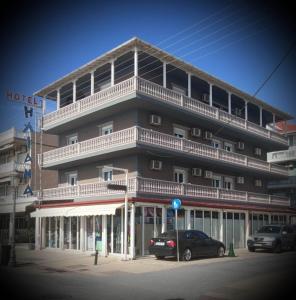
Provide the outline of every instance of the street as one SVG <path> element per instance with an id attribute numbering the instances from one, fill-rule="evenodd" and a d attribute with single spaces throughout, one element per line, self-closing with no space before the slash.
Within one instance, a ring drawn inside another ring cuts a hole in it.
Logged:
<path id="1" fill-rule="evenodd" d="M 182 299 L 186 300 L 193 299 L 197 300 L 240 299 L 294 299 L 295 293 L 293 284 L 295 271 L 296 253 L 291 251 L 279 254 L 275 254 L 263 252 L 250 253 L 243 249 L 237 252 L 237 257 L 196 259 L 190 262 L 178 262 L 173 259 L 158 261 L 152 257 L 140 258 L 134 261 L 125 262 L 112 258 L 99 258 L 98 265 L 93 266 L 93 257 L 79 254 L 70 254 L 70 261 L 66 259 L 69 255 L 62 252 L 39 251 L 39 256 L 34 257 L 34 251 L 24 250 L 24 254 L 18 253 L 19 261 L 17 268 L 1 267 L 2 281 L 2 299 L 49 299 L 54 300 L 61 299 L 156 299 L 163 300 Z M 44 260 L 48 254 L 48 261 Z M 27 252 L 31 255 L 26 257 Z"/>

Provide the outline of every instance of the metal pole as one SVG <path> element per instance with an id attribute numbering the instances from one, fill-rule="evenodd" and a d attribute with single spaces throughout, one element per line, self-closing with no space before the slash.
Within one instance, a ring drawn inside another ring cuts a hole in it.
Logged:
<path id="1" fill-rule="evenodd" d="M 15 219 L 16 207 L 16 203 L 17 189 L 15 176 L 13 176 L 13 203 L 12 220 L 12 224 L 11 243 L 11 249 L 10 253 L 9 266 L 14 267 L 16 266 L 16 261 L 15 242 Z"/>
<path id="2" fill-rule="evenodd" d="M 127 260 L 127 243 L 128 219 L 128 198 L 127 196 L 128 182 L 127 178 L 128 174 L 126 170 L 125 172 L 125 181 L 126 185 L 125 196 L 125 216 L 124 233 L 124 260 Z"/>
<path id="3" fill-rule="evenodd" d="M 177 260 L 179 263 L 179 247 L 178 232 L 178 216 L 177 209 L 175 209 L 175 224 L 176 230 L 177 246 Z"/>

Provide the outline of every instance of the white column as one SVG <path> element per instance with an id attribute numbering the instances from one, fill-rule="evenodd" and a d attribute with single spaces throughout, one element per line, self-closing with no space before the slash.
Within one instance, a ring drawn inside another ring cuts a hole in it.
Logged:
<path id="1" fill-rule="evenodd" d="M 166 207 L 162 207 L 162 227 L 161 231 L 162 233 L 167 231 L 167 209 Z"/>
<path id="2" fill-rule="evenodd" d="M 123 251 L 124 247 L 123 249 L 124 237 L 124 213 L 122 208 L 121 211 L 121 254 L 123 254 Z"/>
<path id="3" fill-rule="evenodd" d="M 60 89 L 57 89 L 57 111 L 60 107 Z"/>
<path id="4" fill-rule="evenodd" d="M 80 233 L 79 235 L 80 228 L 80 218 L 78 217 L 76 217 L 77 230 L 76 231 L 76 250 L 79 250 L 80 246 Z"/>
<path id="5" fill-rule="evenodd" d="M 59 245 L 60 249 L 64 249 L 64 218 L 62 215 L 60 218 L 60 247 Z"/>
<path id="6" fill-rule="evenodd" d="M 93 71 L 89 74 L 91 74 L 91 95 L 95 94 L 94 93 L 94 72 L 96 71 Z"/>
<path id="7" fill-rule="evenodd" d="M 130 255 L 132 259 L 135 259 L 135 204 L 133 203 L 131 204 L 130 225 Z"/>
<path id="8" fill-rule="evenodd" d="M 249 215 L 249 211 L 246 211 L 245 216 L 245 223 L 246 227 L 245 236 L 245 244 L 247 248 L 247 241 L 250 234 L 250 226 Z"/>
<path id="9" fill-rule="evenodd" d="M 42 99 L 42 110 L 43 116 L 46 112 L 46 99 L 47 95 L 45 95 Z"/>
<path id="10" fill-rule="evenodd" d="M 223 211 L 221 211 L 223 210 L 219 211 L 219 239 L 222 243 L 223 241 L 223 237 L 224 239 L 223 234 Z"/>
<path id="11" fill-rule="evenodd" d="M 106 256 L 105 257 L 108 255 L 107 240 L 107 215 L 103 215 L 102 218 L 102 256 Z"/>
<path id="12" fill-rule="evenodd" d="M 186 229 L 190 230 L 191 228 L 190 216 L 191 210 L 185 210 L 185 215 L 186 225 Z"/>
<path id="13" fill-rule="evenodd" d="M 46 233 L 46 218 L 41 218 L 41 248 L 45 248 L 46 242 L 45 243 Z"/>
<path id="14" fill-rule="evenodd" d="M 81 216 L 80 219 L 80 249 L 81 251 L 85 251 L 85 216 Z"/>
<path id="15" fill-rule="evenodd" d="M 276 120 L 275 115 L 273 112 L 273 127 L 275 127 L 275 122 L 276 124 L 275 118 Z"/>
<path id="16" fill-rule="evenodd" d="M 248 118 L 248 101 L 245 100 L 245 119 L 247 122 Z"/>
<path id="17" fill-rule="evenodd" d="M 51 248 L 51 217 L 49 217 L 48 220 L 48 247 Z"/>
<path id="18" fill-rule="evenodd" d="M 259 107 L 259 111 L 260 117 L 259 115 L 260 119 L 260 126 L 264 125 L 263 124 L 263 114 L 262 107 Z"/>
<path id="19" fill-rule="evenodd" d="M 228 113 L 231 114 L 231 107 L 232 109 L 231 105 L 232 107 L 231 102 L 231 97 L 232 93 L 228 92 Z"/>
<path id="20" fill-rule="evenodd" d="M 77 102 L 76 101 L 76 81 L 73 81 L 73 103 Z"/>
<path id="21" fill-rule="evenodd" d="M 192 74 L 188 73 L 188 97 L 191 97 L 191 75 Z"/>
<path id="22" fill-rule="evenodd" d="M 209 84 L 209 105 L 212 106 L 213 106 L 212 92 L 212 88 L 213 86 L 210 82 Z"/>
<path id="23" fill-rule="evenodd" d="M 138 51 L 136 47 L 135 46 L 134 53 L 134 76 L 138 76 Z"/>
<path id="24" fill-rule="evenodd" d="M 35 219 L 35 250 L 39 250 L 41 249 L 40 246 L 40 219 L 41 218 L 37 217 Z"/>
<path id="25" fill-rule="evenodd" d="M 113 60 L 110 62 L 111 66 L 111 86 L 114 86 L 115 80 L 115 61 Z"/>
<path id="26" fill-rule="evenodd" d="M 166 66 L 167 66 L 166 62 L 163 62 L 163 87 L 166 88 L 167 86 L 167 81 L 166 74 L 167 76 L 166 72 L 167 74 L 166 70 Z"/>

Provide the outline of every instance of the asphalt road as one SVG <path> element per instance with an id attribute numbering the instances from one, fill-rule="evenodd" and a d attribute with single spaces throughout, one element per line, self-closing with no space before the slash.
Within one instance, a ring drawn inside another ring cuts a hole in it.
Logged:
<path id="1" fill-rule="evenodd" d="M 230 259 L 226 258 L 218 259 L 199 259 L 186 263 L 182 262 L 176 267 L 177 262 L 173 260 L 167 260 L 161 263 L 152 258 L 137 262 L 131 271 L 122 264 L 121 269 L 117 269 L 107 272 L 100 272 L 99 265 L 96 272 L 90 272 L 88 268 L 78 265 L 66 269 L 62 269 L 46 267 L 35 264 L 20 264 L 17 268 L 1 267 L 1 299 L 41 299 L 48 300 L 81 299 L 124 299 L 187 300 L 193 299 L 197 300 L 248 299 L 296 299 L 296 288 L 294 283 L 296 274 L 296 251 L 278 254 L 266 253 L 254 253 L 240 257 Z M 145 267 L 152 263 L 157 267 L 158 263 L 168 267 L 158 269 L 145 271 Z"/>

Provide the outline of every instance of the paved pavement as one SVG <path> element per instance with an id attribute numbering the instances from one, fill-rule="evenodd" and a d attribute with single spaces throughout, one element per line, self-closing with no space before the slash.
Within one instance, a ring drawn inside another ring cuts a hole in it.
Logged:
<path id="1" fill-rule="evenodd" d="M 84 253 L 75 251 L 67 250 L 62 251 L 57 249 L 47 249 L 39 251 L 29 250 L 25 245 L 16 248 L 17 262 L 19 266 L 25 265 L 29 265 L 41 268 L 41 269 L 48 268 L 64 271 L 70 270 L 75 272 L 75 270 L 95 274 L 102 274 L 112 272 L 122 271 L 135 274 L 147 273 L 156 271 L 171 270 L 188 265 L 188 262 L 177 262 L 175 258 L 170 258 L 163 260 L 158 260 L 153 256 L 140 257 L 134 260 L 123 261 L 121 257 L 113 256 L 104 257 L 98 256 L 97 265 L 94 265 L 95 255 L 91 253 Z M 249 252 L 245 249 L 239 249 L 234 251 L 237 257 L 228 257 L 227 255 L 223 258 L 213 258 L 192 260 L 189 265 L 202 265 L 212 263 L 222 262 L 240 259 L 239 260 L 254 256 L 254 254 Z"/>
<path id="2" fill-rule="evenodd" d="M 23 247 L 17 247 L 17 258 L 18 264 L 16 268 L 4 267 L 0 269 L 6 277 L 1 281 L 3 285 L 2 294 L 5 289 L 11 293 L 1 299 L 35 299 L 54 300 L 75 299 L 124 300 L 128 299 L 157 300 L 244 300 L 296 299 L 292 294 L 287 292 L 294 288 L 290 281 L 294 280 L 296 253 L 291 251 L 280 254 L 266 253 L 249 253 L 246 249 L 235 250 L 237 257 L 198 259 L 188 262 L 178 262 L 174 259 L 158 260 L 151 256 L 123 262 L 119 257 L 98 257 L 98 265 L 94 265 L 94 257 L 89 254 L 49 249 L 41 251 L 28 250 Z"/>

